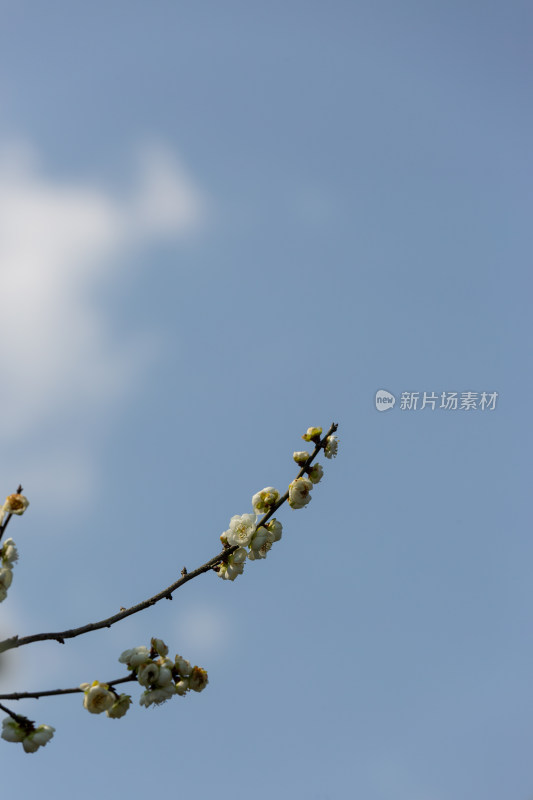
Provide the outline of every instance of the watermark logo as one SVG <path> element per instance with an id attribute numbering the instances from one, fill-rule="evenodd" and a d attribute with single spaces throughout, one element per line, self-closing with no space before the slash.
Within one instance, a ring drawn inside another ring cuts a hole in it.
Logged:
<path id="1" fill-rule="evenodd" d="M 396 399 L 393 394 L 383 389 L 381 389 L 376 392 L 375 399 L 375 403 L 377 411 L 386 411 L 391 409 L 395 406 Z"/>
<path id="2" fill-rule="evenodd" d="M 433 411 L 437 410 L 452 411 L 493 411 L 496 407 L 496 401 L 499 396 L 499 392 L 475 392 L 471 391 L 459 392 L 412 392 L 404 391 L 400 393 L 398 408 L 403 411 L 419 411 L 427 409 Z M 386 411 L 392 409 L 396 402 L 396 396 L 383 389 L 376 391 L 375 400 L 375 406 L 378 411 Z"/>

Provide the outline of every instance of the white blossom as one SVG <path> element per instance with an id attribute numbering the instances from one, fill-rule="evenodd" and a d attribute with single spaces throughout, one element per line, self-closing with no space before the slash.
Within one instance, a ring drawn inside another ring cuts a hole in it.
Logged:
<path id="1" fill-rule="evenodd" d="M 7 717 L 3 719 L 2 726 L 2 732 L 1 737 L 8 742 L 22 742 L 27 734 L 25 730 L 13 719 Z"/>
<path id="2" fill-rule="evenodd" d="M 157 655 L 164 657 L 168 655 L 168 647 L 161 639 L 151 638 L 151 644 L 152 648 L 159 654 Z"/>
<path id="3" fill-rule="evenodd" d="M 46 745 L 53 736 L 55 729 L 51 726 L 45 725 L 41 725 L 28 735 L 22 742 L 25 752 L 32 753 L 37 751 L 39 747 Z"/>
<path id="4" fill-rule="evenodd" d="M 114 703 L 116 698 L 114 693 L 109 690 L 107 685 L 94 681 L 90 686 L 83 684 L 79 687 L 84 689 L 84 698 L 83 705 L 90 713 L 99 714 L 110 709 Z"/>
<path id="5" fill-rule="evenodd" d="M 4 515 L 13 514 L 22 515 L 30 504 L 27 498 L 21 494 L 15 493 L 7 497 L 2 509 Z"/>
<path id="6" fill-rule="evenodd" d="M 0 568 L 0 602 L 6 599 L 7 595 L 7 591 L 12 582 L 13 575 L 10 566 L 5 566 L 7 567 Z"/>
<path id="7" fill-rule="evenodd" d="M 190 689 L 197 692 L 201 692 L 208 684 L 208 676 L 206 670 L 203 669 L 195 665 L 188 680 Z"/>
<path id="8" fill-rule="evenodd" d="M 153 689 L 148 689 L 143 692 L 139 701 L 139 704 L 148 707 L 152 704 L 158 705 L 166 701 L 176 693 L 176 689 L 173 683 L 170 683 L 165 686 Z"/>
<path id="9" fill-rule="evenodd" d="M 270 549 L 274 540 L 274 534 L 265 527 L 261 526 L 255 533 L 250 544 L 250 550 L 247 557 L 251 560 L 266 558 L 267 553 Z"/>
<path id="10" fill-rule="evenodd" d="M 273 534 L 273 542 L 279 541 L 282 536 L 282 524 L 275 518 L 273 518 L 267 522 L 265 527 Z"/>
<path id="11" fill-rule="evenodd" d="M 244 565 L 247 555 L 247 551 L 242 547 L 238 549 L 228 557 L 227 561 L 219 565 L 218 570 L 218 575 L 223 579 L 233 581 L 239 575 L 243 573 Z"/>
<path id="12" fill-rule="evenodd" d="M 329 459 L 335 458 L 337 455 L 339 439 L 335 436 L 331 435 L 327 436 L 326 445 L 324 449 L 324 455 Z"/>
<path id="13" fill-rule="evenodd" d="M 24 725 L 8 717 L 3 720 L 1 737 L 8 742 L 22 742 L 25 752 L 31 753 L 36 752 L 40 746 L 45 746 L 52 737 L 55 730 L 53 727 L 46 725 L 41 725 L 30 730 Z"/>
<path id="14" fill-rule="evenodd" d="M 189 661 L 185 660 L 182 656 L 176 655 L 175 660 L 175 667 L 180 676 L 186 677 L 191 674 L 192 667 Z"/>
<path id="15" fill-rule="evenodd" d="M 256 516 L 253 514 L 244 514 L 243 516 L 235 515 L 231 518 L 229 530 L 225 532 L 227 543 L 231 546 L 237 545 L 240 547 L 244 547 L 248 546 L 256 528 Z"/>
<path id="16" fill-rule="evenodd" d="M 157 684 L 160 687 L 166 686 L 168 684 L 172 681 L 172 671 L 166 666 L 161 666 L 159 671 L 159 675 L 158 679 Z"/>
<path id="17" fill-rule="evenodd" d="M 12 582 L 13 576 L 12 570 L 10 566 L 5 566 L 7 567 L 0 568 L 0 587 L 4 587 L 7 590 L 10 586 Z"/>
<path id="18" fill-rule="evenodd" d="M 267 513 L 270 509 L 279 499 L 279 492 L 273 487 L 267 487 L 254 495 L 252 499 L 252 505 L 256 514 Z"/>
<path id="19" fill-rule="evenodd" d="M 189 688 L 189 678 L 181 678 L 175 685 L 176 693 L 181 696 L 185 695 Z"/>
<path id="20" fill-rule="evenodd" d="M 139 665 L 137 673 L 138 682 L 145 687 L 149 687 L 153 685 L 158 685 L 160 669 L 159 665 L 152 661 Z"/>
<path id="21" fill-rule="evenodd" d="M 294 509 L 302 508 L 309 503 L 311 499 L 311 495 L 310 493 L 313 487 L 312 482 L 306 478 L 301 477 L 294 480 L 289 486 L 289 505 Z"/>
<path id="22" fill-rule="evenodd" d="M 131 696 L 125 694 L 121 694 L 115 701 L 111 707 L 106 711 L 106 715 L 110 718 L 114 718 L 115 719 L 123 717 L 127 712 L 131 704 Z"/>
<path id="23" fill-rule="evenodd" d="M 293 453 L 293 458 L 296 463 L 301 466 L 309 459 L 310 455 L 307 451 L 298 451 Z"/>
<path id="24" fill-rule="evenodd" d="M 134 669 L 140 665 L 150 660 L 150 650 L 145 646 L 141 646 L 124 651 L 118 659 L 120 663 L 125 663 L 129 669 Z"/>
<path id="25" fill-rule="evenodd" d="M 2 560 L 10 566 L 12 566 L 14 562 L 18 560 L 18 552 L 15 544 L 13 538 L 8 538 L 10 539 L 6 539 L 0 551 L 1 556 Z"/>
<path id="26" fill-rule="evenodd" d="M 314 485 L 315 484 L 319 483 L 324 474 L 323 467 L 318 463 L 310 467 L 308 471 L 308 477 Z"/>

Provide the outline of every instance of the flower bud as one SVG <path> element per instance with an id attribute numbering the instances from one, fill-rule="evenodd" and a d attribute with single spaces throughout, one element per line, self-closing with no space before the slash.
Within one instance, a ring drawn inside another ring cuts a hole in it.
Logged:
<path id="1" fill-rule="evenodd" d="M 161 639 L 153 638 L 151 640 L 151 647 L 156 651 L 158 655 L 163 657 L 168 655 L 168 648 L 164 642 Z"/>
<path id="2" fill-rule="evenodd" d="M 307 431 L 301 438 L 309 442 L 313 440 L 316 444 L 320 439 L 322 432 L 322 427 L 310 427 Z"/>
<path id="3" fill-rule="evenodd" d="M 303 466 L 309 458 L 310 454 L 306 451 L 298 451 L 293 453 L 293 459 L 299 466 Z"/>

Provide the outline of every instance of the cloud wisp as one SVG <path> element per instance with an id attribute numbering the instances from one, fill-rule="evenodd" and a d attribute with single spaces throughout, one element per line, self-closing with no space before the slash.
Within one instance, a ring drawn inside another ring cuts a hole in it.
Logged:
<path id="1" fill-rule="evenodd" d="M 0 147 L 0 353 L 2 396 L 2 413 L 0 417 L 0 445 L 24 453 L 26 460 L 42 466 L 42 456 L 31 447 L 37 433 L 42 449 L 44 429 L 49 460 L 61 472 L 64 462 L 73 459 L 80 477 L 79 486 L 86 485 L 91 468 L 90 443 L 84 436 L 81 420 L 108 412 L 141 375 L 152 348 L 151 336 L 135 335 L 135 342 L 116 337 L 109 309 L 98 304 L 97 297 L 124 272 L 127 254 L 163 239 L 184 237 L 202 224 L 205 218 L 205 200 L 173 154 L 161 147 L 145 146 L 140 152 L 135 184 L 127 195 L 79 181 L 58 181 L 45 174 L 30 147 Z M 65 417 L 80 436 L 66 448 L 55 435 Z"/>

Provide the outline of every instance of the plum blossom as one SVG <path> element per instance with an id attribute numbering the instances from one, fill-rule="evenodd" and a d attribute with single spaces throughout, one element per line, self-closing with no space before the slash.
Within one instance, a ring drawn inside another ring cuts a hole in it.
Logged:
<path id="1" fill-rule="evenodd" d="M 12 571 L 10 566 L 0 568 L 0 603 L 7 597 L 7 591 L 11 584 L 13 576 Z"/>
<path id="2" fill-rule="evenodd" d="M 118 659 L 120 663 L 125 663 L 129 669 L 134 669 L 150 660 L 150 652 L 148 648 L 144 646 L 141 646 L 124 651 Z"/>
<path id="3" fill-rule="evenodd" d="M 178 655 L 176 655 L 175 660 L 175 668 L 181 677 L 185 677 L 189 676 L 191 672 L 192 668 L 190 662 Z"/>
<path id="4" fill-rule="evenodd" d="M 203 669 L 197 666 L 194 666 L 190 676 L 188 679 L 189 683 L 189 688 L 194 691 L 200 692 L 207 686 L 208 682 L 208 676 L 206 670 Z"/>
<path id="5" fill-rule="evenodd" d="M 301 477 L 294 480 L 289 486 L 289 505 L 294 509 L 302 508 L 309 503 L 311 499 L 311 495 L 310 493 L 313 487 L 313 483 L 306 478 Z"/>
<path id="6" fill-rule="evenodd" d="M 1 560 L 9 566 L 13 566 L 14 562 L 18 560 L 18 552 L 15 544 L 12 538 L 8 538 L 10 539 L 6 539 L 3 545 L 0 549 L 0 556 Z"/>
<path id="7" fill-rule="evenodd" d="M 326 441 L 326 445 L 324 449 L 324 455 L 329 459 L 335 458 L 337 456 L 338 446 L 339 441 L 337 436 L 329 435 Z"/>
<path id="8" fill-rule="evenodd" d="M 273 542 L 279 541 L 282 536 L 282 524 L 275 518 L 273 518 L 267 522 L 265 527 L 273 534 Z"/>
<path id="9" fill-rule="evenodd" d="M 175 684 L 176 694 L 182 696 L 186 694 L 189 689 L 189 677 L 179 679 Z"/>
<path id="10" fill-rule="evenodd" d="M 322 478 L 324 473 L 323 468 L 318 462 L 308 469 L 308 477 L 314 485 L 315 484 L 319 483 Z"/>
<path id="11" fill-rule="evenodd" d="M 110 718 L 116 719 L 124 716 L 127 712 L 131 704 L 132 699 L 130 695 L 125 694 L 121 694 L 115 701 L 111 707 L 106 711 L 106 715 Z"/>
<path id="12" fill-rule="evenodd" d="M 37 751 L 39 747 L 46 745 L 53 736 L 55 730 L 52 726 L 44 725 L 40 725 L 22 741 L 25 752 L 32 753 Z"/>
<path id="13" fill-rule="evenodd" d="M 45 725 L 41 725 L 35 728 L 33 724 L 26 720 L 17 721 L 8 717 L 3 720 L 1 737 L 8 742 L 21 742 L 26 753 L 32 753 L 37 751 L 39 747 L 46 745 L 49 740 L 53 737 L 55 730 L 52 726 Z"/>
<path id="14" fill-rule="evenodd" d="M 232 546 L 236 545 L 240 547 L 244 547 L 248 546 L 255 531 L 256 527 L 256 516 L 253 514 L 244 514 L 240 516 L 235 514 L 231 519 L 229 530 L 224 533 L 228 544 Z"/>
<path id="15" fill-rule="evenodd" d="M 267 487 L 254 495 L 252 499 L 252 505 L 256 514 L 264 513 L 268 513 L 272 505 L 274 505 L 279 499 L 279 492 L 273 487 Z"/>
<path id="16" fill-rule="evenodd" d="M 148 689 L 143 692 L 139 701 L 139 704 L 148 707 L 152 704 L 158 705 L 166 701 L 176 693 L 176 689 L 174 683 L 170 683 L 165 686 L 152 689 Z"/>
<path id="17" fill-rule="evenodd" d="M 159 685 L 160 666 L 154 662 L 152 661 L 140 665 L 137 671 L 137 681 L 143 686 L 147 687 Z"/>
<path id="18" fill-rule="evenodd" d="M 266 558 L 267 553 L 270 549 L 274 540 L 274 533 L 269 530 L 265 527 L 262 526 L 257 529 L 250 543 L 250 549 L 248 553 L 248 558 L 251 560 Z"/>
<path id="19" fill-rule="evenodd" d="M 156 651 L 158 655 L 164 657 L 168 655 L 168 646 L 160 639 L 153 637 L 151 640 L 151 644 L 152 648 Z"/>
<path id="20" fill-rule="evenodd" d="M 21 494 L 15 493 L 7 497 L 5 502 L 0 511 L 0 524 L 2 524 L 5 516 L 11 514 L 22 515 L 30 504 L 27 498 Z"/>
<path id="21" fill-rule="evenodd" d="M 239 575 L 243 573 L 244 565 L 247 556 L 247 552 L 242 546 L 228 557 L 226 562 L 221 563 L 217 568 L 218 575 L 223 579 L 233 581 Z"/>
<path id="22" fill-rule="evenodd" d="M 113 705 L 116 699 L 115 694 L 109 690 L 108 685 L 95 681 L 91 684 L 86 683 L 79 685 L 84 692 L 84 698 L 83 705 L 90 713 L 99 714 L 110 709 Z"/>

